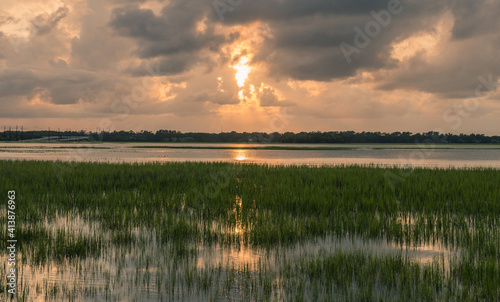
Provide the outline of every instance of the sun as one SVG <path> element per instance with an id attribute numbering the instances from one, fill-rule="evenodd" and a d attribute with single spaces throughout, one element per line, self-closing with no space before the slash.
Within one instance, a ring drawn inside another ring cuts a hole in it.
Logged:
<path id="1" fill-rule="evenodd" d="M 249 58 L 243 55 L 237 65 L 231 66 L 231 67 L 237 71 L 235 77 L 237 81 L 238 86 L 241 88 L 244 86 L 249 74 L 252 70 L 253 68 L 249 66 L 248 67 Z"/>

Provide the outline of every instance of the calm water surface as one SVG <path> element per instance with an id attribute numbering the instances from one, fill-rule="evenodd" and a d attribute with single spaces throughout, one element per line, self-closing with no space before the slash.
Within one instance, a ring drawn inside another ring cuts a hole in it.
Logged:
<path id="1" fill-rule="evenodd" d="M 102 162 L 175 162 L 192 161 L 215 162 L 239 162 L 278 165 L 334 165 L 369 164 L 395 166 L 432 167 L 491 167 L 500 168 L 500 145 L 451 145 L 443 144 L 439 145 L 431 144 L 424 145 L 352 144 L 211 144 L 189 143 L 103 143 L 99 144 L 77 143 L 0 143 L 0 159 L 23 160 L 97 161 Z M 278 147 L 319 148 L 337 148 L 337 150 L 256 150 L 247 148 L 265 147 L 269 146 Z M 230 149 L 199 149 L 200 147 L 217 148 L 232 148 Z"/>

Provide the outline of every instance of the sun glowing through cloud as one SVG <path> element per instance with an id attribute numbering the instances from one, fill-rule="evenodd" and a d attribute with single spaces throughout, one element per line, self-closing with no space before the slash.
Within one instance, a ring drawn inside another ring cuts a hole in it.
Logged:
<path id="1" fill-rule="evenodd" d="M 249 74 L 252 70 L 252 67 L 251 67 L 247 65 L 250 58 L 246 57 L 242 57 L 239 62 L 235 65 L 231 67 L 237 71 L 235 77 L 237 81 L 238 86 L 241 88 L 244 86 Z"/>

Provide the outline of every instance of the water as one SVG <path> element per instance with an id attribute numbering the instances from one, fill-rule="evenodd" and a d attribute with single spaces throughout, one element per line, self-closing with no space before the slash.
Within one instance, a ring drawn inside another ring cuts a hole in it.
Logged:
<path id="1" fill-rule="evenodd" d="M 272 287 L 270 295 L 274 300 L 282 301 L 286 294 L 280 284 L 283 274 L 282 270 L 288 264 L 335 254 L 339 251 L 348 252 L 360 251 L 364 253 L 378 256 L 402 254 L 416 263 L 424 265 L 440 260 L 447 267 L 450 259 L 457 252 L 441 244 L 399 245 L 387 240 L 368 240 L 353 236 L 326 236 L 288 246 L 278 246 L 268 249 L 243 246 L 230 246 L 190 244 L 187 254 L 180 256 L 174 252 L 176 246 L 170 243 L 162 244 L 158 242 L 154 231 L 144 228 L 132 230 L 133 242 L 125 245 L 111 244 L 112 232 L 101 228 L 99 222 L 86 220 L 76 212 L 63 216 L 56 215 L 53 221 L 45 220 L 41 225 L 53 235 L 59 230 L 64 230 L 70 234 L 87 235 L 100 235 L 106 243 L 99 257 L 53 262 L 40 265 L 27 261 L 18 267 L 19 286 L 29 301 L 68 301 L 69 299 L 79 301 L 123 301 L 127 300 L 146 301 L 208 301 L 214 299 L 218 301 L 260 301 L 270 294 L 265 292 L 261 283 L 269 282 Z M 28 251 L 27 259 L 32 259 Z"/>
<path id="2" fill-rule="evenodd" d="M 79 143 L 0 143 L 0 159 L 23 160 L 44 160 L 116 162 L 178 162 L 191 161 L 214 162 L 238 162 L 277 165 L 343 165 L 360 164 L 365 165 L 372 164 L 384 166 L 439 167 L 489 167 L 500 168 L 500 145 L 451 145 L 443 144 L 439 145 L 431 144 L 423 145 L 345 144 L 253 144 L 211 144 L 189 143 L 104 143 L 97 144 Z M 276 147 L 299 148 L 337 148 L 337 150 L 259 150 L 247 148 L 267 147 Z M 214 148 L 232 148 L 230 149 L 198 149 L 203 147 Z"/>
<path id="3" fill-rule="evenodd" d="M 175 242 L 161 242 L 154 229 L 143 227 L 131 228 L 131 238 L 128 242 L 118 243 L 113 240 L 114 232 L 101 226 L 101 222 L 75 210 L 62 214 L 56 213 L 55 217 L 37 222 L 23 221 L 24 227 L 43 228 L 54 238 L 59 231 L 64 231 L 66 235 L 100 237 L 102 241 L 102 249 L 97 257 L 89 256 L 83 259 L 66 259 L 62 262 L 55 261 L 39 264 L 33 262 L 35 250 L 28 248 L 25 252 L 26 260 L 19 261 L 18 272 L 18 287 L 29 301 L 123 301 L 127 300 L 144 301 L 259 301 L 269 298 L 278 301 L 290 300 L 290 282 L 309 282 L 288 276 L 285 268 L 291 264 L 334 255 L 340 251 L 348 253 L 360 252 L 376 256 L 401 255 L 422 266 L 441 264 L 446 268 L 460 252 L 441 241 L 397 243 L 388 239 L 368 239 L 355 235 L 326 235 L 289 245 L 262 248 L 241 244 L 224 245 L 218 244 L 205 244 L 201 241 L 186 244 L 184 252 L 179 253 Z M 220 226 L 219 233 L 241 233 L 245 230 L 239 228 L 241 221 L 237 217 L 236 228 Z M 376 289 L 384 299 L 395 294 L 381 287 Z M 400 222 L 406 225 L 416 223 L 414 218 L 401 216 Z M 330 292 L 325 288 L 320 288 L 320 296 L 328 297 Z M 242 199 L 237 195 L 235 209 L 241 206 Z M 306 287 L 306 296 L 314 296 Z M 5 216 L 5 210 L 0 210 L 0 215 Z M 6 262 L 6 255 L 0 261 Z M 265 290 L 268 283 L 270 292 Z M 5 274 L 5 266 L 0 272 Z"/>
<path id="4" fill-rule="evenodd" d="M 423 267 L 438 264 L 443 266 L 447 275 L 450 264 L 460 256 L 460 250 L 441 241 L 398 243 L 385 239 L 366 239 L 355 235 L 338 237 L 333 234 L 311 239 L 287 246 L 277 246 L 266 249 L 249 246 L 243 244 L 227 246 L 216 244 L 188 243 L 180 253 L 174 243 L 160 243 L 153 228 L 136 228 L 131 231 L 132 240 L 124 243 L 115 243 L 112 231 L 102 227 L 100 221 L 85 217 L 84 213 L 75 212 L 58 215 L 54 219 L 36 222 L 22 221 L 24 227 L 39 227 L 55 238 L 57 232 L 63 230 L 70 235 L 102 238 L 102 250 L 98 257 L 89 256 L 84 259 L 66 259 L 62 262 L 52 261 L 40 265 L 32 262 L 34 250 L 25 250 L 25 260 L 18 259 L 19 266 L 18 285 L 29 301 L 123 301 L 127 300 L 144 301 L 260 301 L 266 298 L 277 301 L 293 299 L 295 292 L 286 291 L 295 288 L 294 283 L 305 284 L 305 296 L 314 297 L 308 280 L 301 277 L 288 277 L 286 268 L 289 263 L 302 263 L 308 260 L 333 255 L 339 251 L 350 253 L 361 252 L 367 255 L 383 256 L 400 254 Z M 127 144 L 113 143 L 91 144 L 27 143 L 1 143 L 0 148 L 0 159 L 27 160 L 44 160 L 116 162 L 169 162 L 178 161 L 235 162 L 279 165 L 304 164 L 308 165 L 373 164 L 377 165 L 425 167 L 491 167 L 500 168 L 500 147 L 493 145 L 316 145 L 183 144 Z M 266 146 L 339 148 L 336 150 L 256 150 L 247 148 Z M 397 297 L 391 290 L 375 285 L 374 297 L 384 298 Z M 162 148 L 169 147 L 228 147 L 233 149 L 184 149 Z M 319 297 L 334 297 L 328 288 L 319 288 Z M 237 221 L 235 229 L 224 229 L 220 232 L 242 232 Z M 7 255 L 3 254 L 0 260 L 5 264 Z M 236 204 L 241 207 L 241 198 L 236 198 Z M 0 216 L 5 217 L 5 210 L 0 208 Z M 0 270 L 3 276 L 7 267 L 3 266 Z M 403 224 L 413 223 L 411 219 Z M 357 285 L 353 283 L 351 287 L 355 289 Z"/>

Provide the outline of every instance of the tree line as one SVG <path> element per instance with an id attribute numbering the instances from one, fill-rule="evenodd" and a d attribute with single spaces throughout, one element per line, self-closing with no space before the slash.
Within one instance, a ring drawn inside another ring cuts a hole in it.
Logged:
<path id="1" fill-rule="evenodd" d="M 115 142 L 196 142 L 219 143 L 241 143 L 245 142 L 266 143 L 486 143 L 500 143 L 500 136 L 487 136 L 483 134 L 447 134 L 435 132 L 418 133 L 404 132 L 357 132 L 353 131 L 305 132 L 295 133 L 291 132 L 279 133 L 245 132 L 241 133 L 236 131 L 219 133 L 189 132 L 184 133 L 173 130 L 159 130 L 155 132 L 143 130 L 138 132 L 130 131 L 97 132 L 75 131 L 58 131 L 42 130 L 40 131 L 4 131 L 0 136 L 3 141 L 47 140 L 58 141 L 74 137 L 87 137 L 88 141 Z"/>

